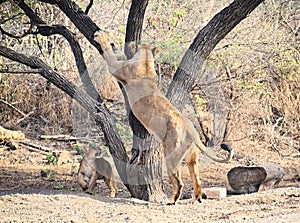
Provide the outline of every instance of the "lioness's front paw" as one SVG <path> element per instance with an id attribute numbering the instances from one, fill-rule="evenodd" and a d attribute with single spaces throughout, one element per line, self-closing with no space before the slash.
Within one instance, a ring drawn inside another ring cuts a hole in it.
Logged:
<path id="1" fill-rule="evenodd" d="M 111 48 L 110 43 L 110 38 L 107 32 L 99 30 L 94 33 L 94 40 L 100 44 L 103 50 L 106 50 Z"/>

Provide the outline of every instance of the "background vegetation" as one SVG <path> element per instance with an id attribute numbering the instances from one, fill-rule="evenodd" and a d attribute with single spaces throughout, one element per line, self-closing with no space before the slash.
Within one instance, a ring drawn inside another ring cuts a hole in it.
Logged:
<path id="1" fill-rule="evenodd" d="M 300 9 L 299 2 L 295 0 L 269 0 L 260 5 L 249 17 L 235 28 L 215 49 L 207 62 L 204 72 L 213 72 L 224 89 L 230 119 L 227 131 L 227 140 L 234 144 L 248 146 L 245 142 L 245 138 L 257 145 L 257 142 L 267 145 L 269 149 L 288 154 L 292 150 L 300 150 L 300 100 L 299 96 L 300 84 Z M 89 122 L 89 116 L 67 96 L 38 75 L 19 65 L 0 57 L 0 125 L 10 128 L 23 130 L 27 137 L 35 137 L 40 134 L 49 134 L 70 133 L 84 135 L 91 135 L 95 126 Z M 157 67 L 162 89 L 166 89 L 182 56 L 200 28 L 197 24 L 204 26 L 218 11 L 230 3 L 230 1 L 219 0 L 211 1 L 193 1 L 151 1 L 147 11 L 142 40 L 163 48 L 163 53 L 157 61 Z M 40 14 L 40 17 L 52 24 L 63 24 L 75 33 L 81 44 L 91 77 L 112 111 L 117 113 L 118 127 L 122 136 L 131 140 L 125 112 L 118 88 L 105 69 L 105 65 L 92 47 L 56 7 L 29 1 Z M 29 35 L 21 39 L 11 38 L 0 33 L 1 42 L 24 53 L 33 54 L 43 58 L 46 62 L 75 83 L 80 83 L 72 53 L 66 41 L 60 36 L 43 37 L 39 35 Z M 130 1 L 96 1 L 88 14 L 99 26 L 108 30 L 116 43 L 120 44 L 119 49 L 122 50 L 126 24 Z M 20 37 L 23 33 L 26 16 L 19 13 L 16 7 L 13 12 L 9 1 L 1 5 L 2 16 L 0 19 L 1 29 Z M 212 128 L 209 101 L 201 89 L 201 83 L 199 83 L 200 90 L 195 88 L 192 95 L 204 131 L 209 135 Z M 76 1 L 84 9 L 89 1 Z"/>

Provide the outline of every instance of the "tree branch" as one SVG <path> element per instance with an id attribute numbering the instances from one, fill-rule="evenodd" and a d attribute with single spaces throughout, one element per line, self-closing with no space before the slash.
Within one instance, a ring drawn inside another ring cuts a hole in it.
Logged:
<path id="1" fill-rule="evenodd" d="M 238 24 L 250 14 L 258 5 L 265 0 L 235 0 L 235 1 L 221 11 L 221 12 L 214 16 L 204 28 L 200 30 L 198 34 L 184 56 L 175 74 L 167 94 L 168 99 L 180 110 L 182 110 L 188 99 L 189 93 L 192 89 L 194 84 L 199 81 L 202 68 L 204 62 L 218 43 Z"/>
<path id="2" fill-rule="evenodd" d="M 71 33 L 65 26 L 61 25 L 57 25 L 49 26 L 39 25 L 38 28 L 40 34 L 46 36 L 57 34 L 61 35 L 68 41 L 74 56 L 77 68 L 80 75 L 81 80 L 83 83 L 86 91 L 91 97 L 95 99 L 99 102 L 102 103 L 103 101 L 97 91 L 95 87 L 90 78 L 90 77 L 84 58 L 81 48 L 78 42 L 75 38 L 74 34 Z"/>
<path id="3" fill-rule="evenodd" d="M 89 14 L 88 13 L 91 8 L 93 4 L 93 0 L 90 0 L 90 1 L 85 10 L 85 14 Z"/>
<path id="4" fill-rule="evenodd" d="M 32 22 L 36 25 L 40 34 L 46 36 L 57 34 L 61 35 L 68 41 L 74 55 L 75 60 L 80 77 L 84 85 L 86 91 L 91 97 L 95 99 L 100 103 L 104 102 L 103 101 L 97 91 L 90 78 L 86 64 L 83 55 L 81 48 L 78 42 L 75 38 L 74 34 L 71 33 L 66 27 L 62 25 L 58 25 L 48 26 L 43 20 L 39 18 L 31 8 L 23 1 L 15 1 L 20 8 L 22 9 Z"/>
<path id="5" fill-rule="evenodd" d="M 39 0 L 42 2 L 48 3 L 50 4 L 57 5 L 65 14 L 79 30 L 88 40 L 100 53 L 100 54 L 104 54 L 99 44 L 94 40 L 93 36 L 96 31 L 101 30 L 82 10 L 76 3 L 70 0 L 63 0 L 65 1 L 57 0 Z"/>
<path id="6" fill-rule="evenodd" d="M 43 21 L 37 16 L 36 15 L 33 11 L 24 1 L 25 0 L 14 0 L 15 4 L 19 6 L 25 13 L 30 19 L 32 23 L 37 24 L 45 24 L 45 22 Z"/>
<path id="7" fill-rule="evenodd" d="M 129 59 L 133 57 L 133 51 L 132 53 L 131 47 L 129 47 L 130 42 L 140 42 L 142 33 L 142 30 L 145 12 L 148 5 L 148 0 L 133 0 L 131 4 L 126 27 L 125 48 L 125 54 L 127 57 Z"/>

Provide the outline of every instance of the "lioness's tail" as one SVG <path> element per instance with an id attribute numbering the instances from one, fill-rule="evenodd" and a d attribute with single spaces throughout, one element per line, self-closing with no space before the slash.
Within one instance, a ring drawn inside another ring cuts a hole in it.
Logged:
<path id="1" fill-rule="evenodd" d="M 232 159 L 233 155 L 233 150 L 230 145 L 225 144 L 221 144 L 221 147 L 222 149 L 227 151 L 228 153 L 227 157 L 223 159 L 215 156 L 212 150 L 207 149 L 201 141 L 201 144 L 195 143 L 196 146 L 211 159 L 214 161 L 221 163 L 225 163 L 230 161 Z"/>
<path id="2" fill-rule="evenodd" d="M 221 163 L 225 163 L 231 160 L 233 156 L 233 150 L 231 146 L 226 144 L 221 144 L 221 148 L 226 151 L 228 152 L 228 153 L 227 157 L 223 159 L 216 156 L 215 155 L 212 150 L 209 150 L 202 142 L 199 137 L 198 133 L 194 128 L 190 128 L 191 132 L 189 132 L 189 135 L 192 139 L 194 143 L 197 147 L 200 150 L 204 153 L 210 158 L 214 161 Z M 188 123 L 191 124 L 193 123 Z"/>

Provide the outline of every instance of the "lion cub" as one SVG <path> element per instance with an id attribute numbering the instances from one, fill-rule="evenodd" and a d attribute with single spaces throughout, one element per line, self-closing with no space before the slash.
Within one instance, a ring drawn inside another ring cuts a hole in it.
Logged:
<path id="1" fill-rule="evenodd" d="M 99 152 L 95 149 L 89 149 L 89 151 L 85 154 L 83 159 L 81 162 L 78 172 L 78 176 L 77 181 L 83 190 L 87 193 L 92 194 L 93 191 L 96 185 L 96 182 L 98 179 L 101 180 L 103 179 L 107 186 L 109 187 L 110 191 L 110 197 L 115 197 L 115 194 L 117 189 L 114 181 L 114 177 L 111 165 L 108 161 L 101 157 L 97 157 L 97 152 Z"/>
<path id="2" fill-rule="evenodd" d="M 151 49 L 149 45 L 144 44 L 138 45 L 137 50 L 132 59 L 123 61 L 119 61 L 114 53 L 110 44 L 110 39 L 107 33 L 98 30 L 94 35 L 94 39 L 100 44 L 103 50 L 103 55 L 108 65 L 110 73 L 123 85 L 128 97 L 130 107 L 133 113 L 143 126 L 160 141 L 164 149 L 164 153 L 167 170 L 168 175 L 173 185 L 173 191 L 171 199 L 166 204 L 174 204 L 180 198 L 183 188 L 180 169 L 182 161 L 185 157 L 193 184 L 194 193 L 193 202 L 196 200 L 201 201 L 202 190 L 198 172 L 198 149 L 215 161 L 220 162 L 226 162 L 230 160 L 233 153 L 229 146 L 222 146 L 222 148 L 228 151 L 228 156 L 224 159 L 216 157 L 211 151 L 207 149 L 201 141 L 199 135 L 191 121 L 186 118 L 169 102 L 165 96 L 160 93 L 156 83 L 156 74 L 154 64 L 155 49 Z"/>

